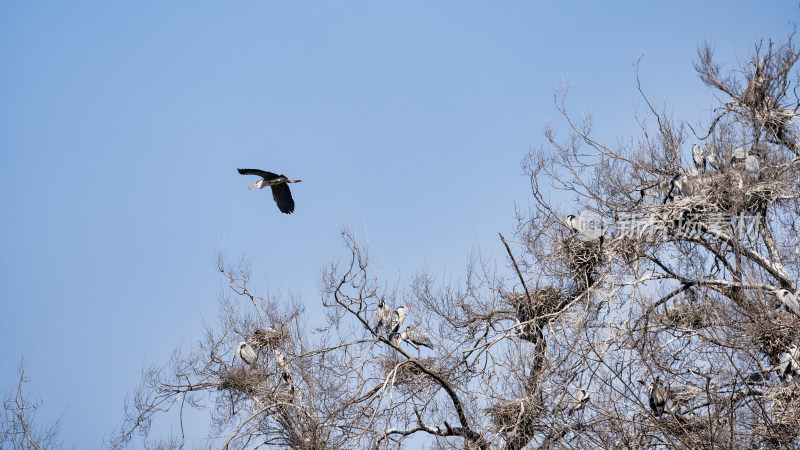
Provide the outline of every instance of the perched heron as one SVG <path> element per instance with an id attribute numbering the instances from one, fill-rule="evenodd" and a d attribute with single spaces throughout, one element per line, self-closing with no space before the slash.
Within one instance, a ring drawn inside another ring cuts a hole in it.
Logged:
<path id="1" fill-rule="evenodd" d="M 758 181 L 760 173 L 760 165 L 758 157 L 755 155 L 749 155 L 745 160 L 745 170 L 750 180 L 754 182 Z"/>
<path id="2" fill-rule="evenodd" d="M 800 316 L 800 303 L 798 303 L 798 296 L 796 293 L 792 293 L 785 289 L 778 289 L 770 291 L 770 292 L 776 295 L 776 296 L 783 304 L 788 310 L 798 316 Z"/>
<path id="3" fill-rule="evenodd" d="M 639 379 L 638 382 L 644 385 L 647 390 L 649 406 L 652 410 L 655 417 L 659 417 L 663 414 L 666 404 L 667 397 L 665 389 L 660 385 L 660 377 L 656 377 L 655 381 L 651 384 Z"/>
<path id="4" fill-rule="evenodd" d="M 695 191 L 695 183 L 693 179 L 686 175 L 680 175 L 674 182 L 675 190 L 677 191 L 675 195 L 680 195 L 688 197 L 694 195 Z"/>
<path id="5" fill-rule="evenodd" d="M 700 147 L 696 144 L 692 144 L 692 157 L 695 165 L 700 175 L 704 174 L 706 170 L 706 158 L 705 151 Z"/>
<path id="6" fill-rule="evenodd" d="M 256 353 L 251 346 L 244 341 L 241 341 L 238 346 L 236 353 L 245 363 L 251 366 L 254 366 L 257 357 Z"/>
<path id="7" fill-rule="evenodd" d="M 262 189 L 267 186 L 271 187 L 273 197 L 281 212 L 287 214 L 291 214 L 294 210 L 295 205 L 289 188 L 288 183 L 296 183 L 303 180 L 290 180 L 284 175 L 278 175 L 274 173 L 255 169 L 237 169 L 240 175 L 256 175 L 262 177 L 262 179 L 250 186 L 249 189 L 256 187 Z"/>
<path id="8" fill-rule="evenodd" d="M 659 194 L 659 198 L 662 202 L 662 204 L 666 204 L 669 200 L 674 200 L 674 196 L 673 192 L 675 187 L 674 184 L 674 180 L 666 177 L 661 177 L 658 182 Z"/>
<path id="9" fill-rule="evenodd" d="M 389 325 L 390 334 L 398 333 L 402 325 L 409 310 L 413 309 L 413 307 L 400 306 L 394 311 L 391 314 Z"/>
<path id="10" fill-rule="evenodd" d="M 572 416 L 576 410 L 577 411 L 583 409 L 588 402 L 590 397 L 588 392 L 584 389 L 580 389 L 577 393 L 569 393 L 570 399 L 567 404 L 568 415 Z"/>
<path id="11" fill-rule="evenodd" d="M 584 226 L 583 222 L 580 217 L 573 214 L 570 214 L 565 218 L 561 221 L 567 226 L 571 233 L 575 234 L 583 230 Z"/>
<path id="12" fill-rule="evenodd" d="M 373 322 L 375 325 L 375 332 L 379 334 L 381 327 L 388 325 L 392 313 L 389 307 L 385 303 L 383 299 L 380 299 L 376 309 L 373 314 Z"/>
<path id="13" fill-rule="evenodd" d="M 402 341 L 406 340 L 418 346 L 424 346 L 433 349 L 433 345 L 426 333 L 422 330 L 414 326 L 409 326 L 403 332 L 394 334 L 398 346 Z"/>
<path id="14" fill-rule="evenodd" d="M 284 388 L 291 393 L 295 392 L 294 391 L 293 381 L 290 369 L 288 364 L 285 360 L 285 358 L 282 353 L 276 350 L 274 353 L 276 360 L 276 369 L 280 375 L 279 384 L 279 388 Z"/>
<path id="15" fill-rule="evenodd" d="M 710 144 L 705 146 L 705 151 L 706 159 L 709 165 L 716 170 L 722 172 L 722 166 L 719 159 L 717 158 L 716 151 L 715 147 Z"/>
<path id="16" fill-rule="evenodd" d="M 733 155 L 731 159 L 731 164 L 735 167 L 739 167 L 741 163 L 743 163 L 747 157 L 748 153 L 747 148 L 743 146 L 739 146 L 733 150 Z"/>
<path id="17" fill-rule="evenodd" d="M 786 352 L 781 356 L 778 368 L 778 374 L 782 381 L 787 382 L 792 382 L 794 377 L 796 377 L 800 375 L 800 354 L 796 345 L 792 344 Z"/>

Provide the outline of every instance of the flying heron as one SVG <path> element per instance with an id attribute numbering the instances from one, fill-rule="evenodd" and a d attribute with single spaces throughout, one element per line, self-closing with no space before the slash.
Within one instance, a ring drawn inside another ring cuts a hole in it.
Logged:
<path id="1" fill-rule="evenodd" d="M 706 170 L 706 158 L 705 151 L 700 147 L 696 144 L 692 144 L 692 157 L 695 165 L 700 175 L 704 174 Z"/>
<path id="2" fill-rule="evenodd" d="M 239 174 L 246 175 L 256 175 L 263 178 L 250 186 L 249 189 L 256 187 L 262 189 L 267 186 L 271 187 L 273 197 L 281 212 L 287 214 L 291 214 L 294 210 L 295 205 L 289 188 L 288 183 L 296 183 L 303 180 L 290 180 L 284 174 L 278 175 L 271 172 L 254 169 L 237 169 Z"/>
<path id="3" fill-rule="evenodd" d="M 236 353 L 245 363 L 251 366 L 255 365 L 257 355 L 253 348 L 244 341 L 241 341 L 238 346 Z"/>
<path id="4" fill-rule="evenodd" d="M 398 346 L 401 341 L 406 340 L 418 346 L 424 346 L 433 349 L 433 345 L 430 339 L 424 331 L 414 326 L 409 326 L 403 332 L 394 334 Z"/>

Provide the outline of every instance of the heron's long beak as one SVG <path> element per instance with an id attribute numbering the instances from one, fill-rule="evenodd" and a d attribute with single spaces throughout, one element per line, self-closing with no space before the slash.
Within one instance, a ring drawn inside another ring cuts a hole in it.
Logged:
<path id="1" fill-rule="evenodd" d="M 290 182 L 295 183 L 303 181 L 299 179 L 298 179 L 296 180 L 290 180 Z"/>
<path id="2" fill-rule="evenodd" d="M 255 183 L 248 188 L 249 189 L 251 189 L 255 187 L 256 185 L 257 187 L 258 182 Z"/>

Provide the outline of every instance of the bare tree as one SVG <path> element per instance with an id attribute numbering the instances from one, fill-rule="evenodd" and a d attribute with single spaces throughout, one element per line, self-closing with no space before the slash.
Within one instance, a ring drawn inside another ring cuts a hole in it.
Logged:
<path id="1" fill-rule="evenodd" d="M 368 251 L 347 229 L 342 234 L 348 257 L 330 263 L 322 272 L 321 282 L 326 321 L 308 330 L 302 304 L 253 293 L 248 263 L 227 266 L 221 256 L 217 265 L 231 288 L 221 295 L 219 325 L 208 329 L 205 339 L 186 354 L 176 350 L 168 367 L 148 369 L 112 445 L 126 445 L 138 429 L 146 438 L 155 413 L 176 408 L 214 406 L 211 440 L 221 447 L 390 448 L 422 442 L 434 448 L 604 448 L 793 447 L 800 432 L 800 386 L 774 372 L 790 366 L 800 339 L 796 292 L 800 256 L 797 124 L 798 99 L 791 87 L 798 56 L 790 37 L 784 45 L 758 45 L 741 72 L 722 73 L 707 45 L 701 48 L 696 68 L 702 82 L 718 90 L 721 104 L 702 133 L 690 136 L 691 125 L 675 121 L 649 101 L 635 75 L 649 113 L 640 119 L 641 136 L 626 144 L 606 145 L 593 139 L 590 114 L 577 121 L 565 108 L 566 89 L 554 99 L 570 131 L 562 139 L 552 126 L 545 129 L 546 144 L 526 156 L 523 165 L 532 182 L 530 209 L 518 212 L 515 240 L 499 236 L 508 256 L 506 268 L 496 268 L 492 261 L 473 261 L 458 283 L 439 283 L 424 272 L 399 293 L 374 275 Z M 432 349 L 418 349 L 397 337 L 403 331 L 389 313 L 401 306 L 412 307 L 404 322 L 430 338 Z M 243 357 L 235 356 L 241 341 L 254 349 Z M 551 201 L 552 192 L 561 190 L 559 202 Z M 567 210 L 563 197 L 574 198 Z"/>
<path id="2" fill-rule="evenodd" d="M 61 447 L 58 437 L 60 429 L 60 420 L 48 426 L 38 423 L 36 415 L 37 411 L 41 405 L 41 401 L 31 401 L 26 398 L 24 392 L 25 384 L 30 382 L 29 378 L 25 376 L 24 361 L 21 361 L 18 369 L 19 380 L 15 390 L 6 396 L 3 403 L 4 411 L 0 425 L 0 448 L 7 449 L 43 449 Z"/>

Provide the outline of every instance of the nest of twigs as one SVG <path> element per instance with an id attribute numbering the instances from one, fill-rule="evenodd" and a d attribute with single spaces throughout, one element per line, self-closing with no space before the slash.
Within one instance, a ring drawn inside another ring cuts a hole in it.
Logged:
<path id="1" fill-rule="evenodd" d="M 773 422 L 788 431 L 794 436 L 800 434 L 800 383 L 793 383 L 786 386 L 776 388 L 771 394 L 773 401 L 771 408 Z"/>
<path id="2" fill-rule="evenodd" d="M 661 318 L 661 322 L 665 325 L 671 328 L 680 328 L 699 329 L 710 326 L 718 322 L 717 311 L 705 302 L 690 303 L 676 302 L 673 307 L 667 310 Z"/>
<path id="3" fill-rule="evenodd" d="M 265 388 L 269 374 L 263 370 L 253 368 L 239 367 L 231 370 L 225 373 L 220 377 L 218 387 L 222 390 L 228 390 L 233 391 L 247 395 L 252 396 L 257 394 Z"/>
<path id="4" fill-rule="evenodd" d="M 289 333 L 283 328 L 276 329 L 271 327 L 266 329 L 256 329 L 253 333 L 247 336 L 253 349 L 268 348 L 272 349 L 282 347 L 285 342 L 289 339 Z"/>
<path id="5" fill-rule="evenodd" d="M 599 266 L 603 264 L 604 260 L 604 254 L 600 239 L 589 241 L 582 240 L 573 235 L 562 241 L 561 250 L 563 254 L 563 259 L 565 264 L 572 274 L 574 278 L 580 282 L 587 284 L 592 284 L 589 280 L 593 280 Z"/>
<path id="6" fill-rule="evenodd" d="M 548 286 L 529 291 L 530 297 L 523 293 L 517 293 L 507 294 L 505 298 L 515 311 L 518 321 L 524 324 L 519 330 L 519 337 L 524 340 L 537 343 L 539 339 L 538 335 L 545 324 L 554 318 L 562 304 L 562 292 L 554 287 Z"/>
<path id="7" fill-rule="evenodd" d="M 532 431 L 533 422 L 542 410 L 540 403 L 533 398 L 528 397 L 509 401 L 505 401 L 489 407 L 484 410 L 491 418 L 493 425 L 501 432 L 509 431 L 515 428 L 529 429 Z"/>
<path id="8" fill-rule="evenodd" d="M 774 322 L 770 321 L 764 321 L 757 324 L 753 331 L 756 343 L 763 352 L 769 356 L 770 360 L 773 364 L 778 364 L 781 357 L 793 343 L 800 343 L 800 334 L 797 328 L 781 321 Z"/>
<path id="9" fill-rule="evenodd" d="M 417 364 L 410 360 L 400 360 L 392 358 L 386 358 L 379 362 L 386 376 L 396 384 L 420 384 L 426 381 L 431 382 L 433 381 Z M 430 370 L 438 374 L 442 374 L 441 367 L 434 358 L 421 358 L 416 360 Z"/>

